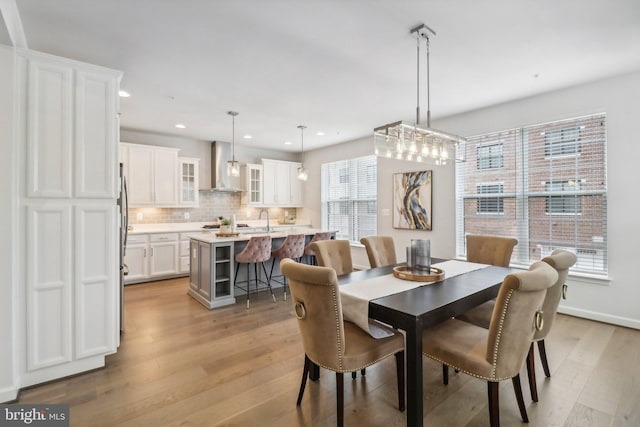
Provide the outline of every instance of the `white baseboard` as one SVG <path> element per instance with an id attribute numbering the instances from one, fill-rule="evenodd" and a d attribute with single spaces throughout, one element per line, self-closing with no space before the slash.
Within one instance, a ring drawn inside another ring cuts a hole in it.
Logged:
<path id="1" fill-rule="evenodd" d="M 3 403 L 10 402 L 16 400 L 18 396 L 18 389 L 14 387 L 6 387 L 8 388 L 0 389 L 0 402 Z"/>
<path id="2" fill-rule="evenodd" d="M 557 311 L 560 313 L 602 322 L 631 328 L 640 330 L 640 320 L 603 313 L 572 307 L 560 306 Z"/>

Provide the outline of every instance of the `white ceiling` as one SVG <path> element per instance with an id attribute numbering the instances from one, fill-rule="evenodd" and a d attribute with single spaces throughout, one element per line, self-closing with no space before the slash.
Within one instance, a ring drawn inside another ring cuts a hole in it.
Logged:
<path id="1" fill-rule="evenodd" d="M 416 92 L 416 41 L 408 34 L 411 27 L 424 22 L 438 33 L 431 40 L 431 106 L 433 119 L 634 70 L 640 69 L 640 1 L 636 0 L 423 0 L 419 1 L 351 0 L 58 0 L 16 0 L 29 48 L 124 71 L 121 87 L 133 95 L 121 101 L 122 127 L 205 140 L 231 140 L 231 121 L 226 112 L 233 109 L 241 114 L 236 118 L 236 143 L 285 150 L 300 150 L 299 124 L 306 124 L 305 150 L 370 135 L 374 127 L 398 120 L 415 118 Z M 175 123 L 184 123 L 188 129 L 175 129 Z M 253 135 L 251 142 L 241 138 L 247 133 Z M 282 145 L 285 140 L 293 141 L 291 146 Z M 425 102 L 425 88 L 420 93 Z"/>

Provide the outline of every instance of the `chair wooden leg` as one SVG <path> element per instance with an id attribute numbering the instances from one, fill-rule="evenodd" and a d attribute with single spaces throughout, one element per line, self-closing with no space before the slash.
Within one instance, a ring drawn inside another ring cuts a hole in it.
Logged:
<path id="1" fill-rule="evenodd" d="M 353 371 L 351 374 L 353 380 L 355 380 L 357 377 L 357 371 Z"/>
<path id="2" fill-rule="evenodd" d="M 523 397 L 522 392 L 520 379 L 519 374 L 512 378 L 512 381 L 518 405 L 523 422 L 527 423 L 529 422 Z"/>
<path id="3" fill-rule="evenodd" d="M 404 412 L 405 408 L 405 383 L 404 360 L 405 356 L 404 351 L 402 351 L 395 354 L 396 362 L 398 394 L 399 411 Z"/>
<path id="4" fill-rule="evenodd" d="M 361 369 L 361 376 L 366 376 L 366 367 L 365 369 Z"/>
<path id="5" fill-rule="evenodd" d="M 306 385 L 310 367 L 310 360 L 305 353 L 305 358 L 303 372 L 300 389 L 299 392 L 296 405 L 300 407 L 301 403 Z"/>
<path id="6" fill-rule="evenodd" d="M 542 364 L 543 366 L 544 372 L 546 377 L 551 377 L 550 372 L 546 354 L 544 339 L 537 342 Z"/>
<path id="7" fill-rule="evenodd" d="M 526 359 L 526 363 L 529 385 L 532 400 L 535 402 L 538 402 L 537 387 L 536 381 L 535 364 L 535 359 L 534 346 L 532 341 L 529 350 L 529 352 Z"/>
<path id="8" fill-rule="evenodd" d="M 336 373 L 336 383 L 337 405 L 337 427 L 343 427 L 344 423 L 344 382 L 343 373 Z"/>
<path id="9" fill-rule="evenodd" d="M 489 380 L 488 385 L 489 413 L 490 417 L 490 423 L 491 427 L 499 427 L 500 423 L 499 408 L 499 382 L 490 382 Z"/>
<path id="10" fill-rule="evenodd" d="M 443 383 L 444 385 L 448 385 L 449 380 L 448 377 L 448 367 L 446 364 L 442 364 L 442 375 Z"/>

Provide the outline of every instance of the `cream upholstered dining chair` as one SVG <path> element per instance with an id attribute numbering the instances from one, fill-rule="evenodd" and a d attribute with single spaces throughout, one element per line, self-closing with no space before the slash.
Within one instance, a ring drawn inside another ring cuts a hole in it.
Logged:
<path id="1" fill-rule="evenodd" d="M 389 236 L 368 236 L 360 239 L 360 241 L 365 247 L 371 268 L 392 265 L 397 263 L 395 248 L 393 237 Z"/>
<path id="2" fill-rule="evenodd" d="M 349 240 L 322 240 L 310 244 L 310 249 L 315 253 L 318 265 L 333 268 L 336 272 L 337 275 L 347 274 L 352 272 L 353 268 L 350 244 Z"/>
<path id="3" fill-rule="evenodd" d="M 548 289 L 543 306 L 543 328 L 536 331 L 531 343 L 527 359 L 527 370 L 531 395 L 533 401 L 538 401 L 537 388 L 535 374 L 535 365 L 534 342 L 537 342 L 537 344 L 543 369 L 546 377 L 550 377 L 550 371 L 546 355 L 546 350 L 544 341 L 550 330 L 555 318 L 561 297 L 566 293 L 566 287 L 565 283 L 569 270 L 575 263 L 577 259 L 576 255 L 571 252 L 563 250 L 554 250 L 550 256 L 543 258 L 542 261 L 548 264 L 556 270 L 558 274 L 558 280 L 552 287 Z M 474 324 L 481 327 L 488 329 L 491 321 L 495 301 L 491 301 L 482 305 L 479 308 L 470 310 L 471 315 L 467 316 L 468 312 L 457 318 Z"/>
<path id="4" fill-rule="evenodd" d="M 466 235 L 466 245 L 467 261 L 498 266 L 508 267 L 510 262 L 514 246 L 518 243 L 517 239 L 508 237 L 477 235 Z"/>
<path id="5" fill-rule="evenodd" d="M 404 338 L 400 333 L 384 326 L 392 335 L 381 339 L 374 338 L 354 324 L 343 320 L 340 292 L 335 270 L 327 267 L 311 266 L 284 259 L 280 265 L 281 270 L 288 279 L 296 316 L 303 343 L 305 358 L 303 374 L 296 405 L 300 406 L 304 392 L 311 362 L 336 373 L 337 415 L 337 426 L 343 426 L 343 397 L 344 373 L 360 370 L 392 355 L 396 356 L 399 410 L 404 411 Z"/>
<path id="6" fill-rule="evenodd" d="M 467 235 L 466 239 L 467 261 L 478 263 L 504 267 L 508 267 L 510 262 L 513 250 L 518 241 L 514 238 L 495 236 L 473 235 Z M 493 311 L 495 301 L 494 299 L 478 306 L 457 317 L 459 319 L 487 328 Z"/>
<path id="7" fill-rule="evenodd" d="M 305 234 L 290 234 L 285 239 L 279 248 L 271 251 L 271 256 L 273 259 L 268 281 L 270 284 L 273 277 L 273 272 L 275 264 L 280 260 L 286 258 L 290 258 L 299 261 L 303 255 L 305 246 Z M 287 298 L 287 280 L 285 275 L 283 282 L 283 297 L 285 301 Z"/>
<path id="8" fill-rule="evenodd" d="M 557 282 L 558 274 L 552 267 L 543 262 L 536 262 L 525 272 L 507 275 L 500 288 L 489 330 L 454 318 L 423 331 L 423 354 L 432 359 L 470 375 L 487 381 L 488 387 L 490 422 L 492 427 L 499 426 L 499 381 L 512 379 L 521 416 L 524 422 L 528 422 L 520 383 L 519 372 L 523 365 L 536 329 L 542 328 L 542 308 L 547 289 Z"/>

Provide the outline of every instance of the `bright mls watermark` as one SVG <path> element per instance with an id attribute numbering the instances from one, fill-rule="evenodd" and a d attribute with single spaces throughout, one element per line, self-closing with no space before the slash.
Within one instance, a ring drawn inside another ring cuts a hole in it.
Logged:
<path id="1" fill-rule="evenodd" d="M 0 404 L 0 427 L 27 426 L 56 427 L 69 427 L 69 405 L 65 404 L 46 405 L 42 404 Z"/>

